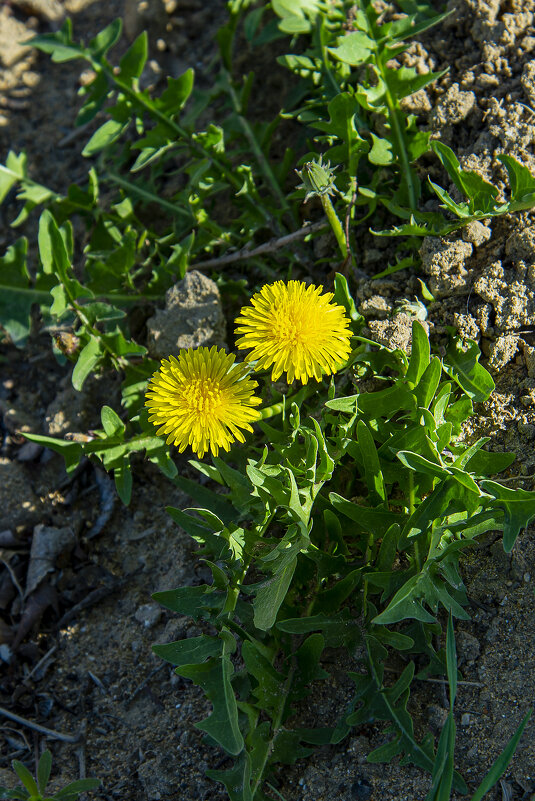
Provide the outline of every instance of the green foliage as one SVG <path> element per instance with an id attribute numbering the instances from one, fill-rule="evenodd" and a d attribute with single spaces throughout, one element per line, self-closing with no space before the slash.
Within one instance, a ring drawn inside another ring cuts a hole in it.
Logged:
<path id="1" fill-rule="evenodd" d="M 10 790 L 4 787 L 0 787 L 0 799 L 17 799 L 29 801 L 77 801 L 80 794 L 98 788 L 101 780 L 95 779 L 83 779 L 72 782 L 52 795 L 45 795 L 51 772 L 52 760 L 50 751 L 45 750 L 39 759 L 36 780 L 24 764 L 16 760 L 12 762 L 13 769 L 23 786 Z"/>
<path id="2" fill-rule="evenodd" d="M 210 482 L 201 484 L 181 475 L 142 407 L 147 382 L 157 365 L 131 333 L 132 309 L 161 301 L 166 290 L 198 263 L 214 267 L 221 287 L 238 300 L 246 283 L 224 279 L 222 265 L 243 260 L 259 274 L 282 278 L 312 259 L 309 230 L 299 228 L 303 203 L 318 197 L 345 266 L 357 260 L 357 225 L 374 215 L 385 228 L 379 234 L 409 237 L 402 245 L 409 253 L 423 235 L 445 235 L 472 221 L 535 206 L 535 178 L 509 155 L 500 158 L 509 179 L 509 200 L 502 200 L 496 186 L 462 168 L 451 149 L 418 128 L 416 117 L 404 113 L 400 101 L 442 77 L 443 73 L 422 75 L 397 63 L 409 40 L 445 18 L 425 3 L 399 2 L 404 14 L 378 13 L 370 1 L 272 0 L 271 4 L 231 0 L 227 24 L 218 33 L 220 57 L 208 91 L 196 90 L 193 70 L 171 79 L 159 94 L 141 87 L 148 51 L 146 33 L 141 34 L 114 67 L 108 56 L 121 34 L 121 21 L 113 22 L 86 45 L 74 40 L 70 20 L 57 32 L 36 36 L 32 43 L 59 63 L 76 59 L 89 65 L 95 78 L 84 89 L 76 123 L 83 126 L 105 115 L 81 150 L 88 163 L 87 181 L 58 194 L 30 179 L 24 154 L 9 153 L 0 171 L 0 202 L 15 198 L 15 229 L 39 208 L 38 269 L 28 266 L 28 240 L 19 237 L 0 259 L 0 324 L 17 346 L 24 346 L 36 318 L 54 336 L 56 357 L 73 363 L 72 384 L 79 391 L 92 373 L 113 369 L 122 376 L 122 409 L 102 408 L 101 427 L 66 441 L 31 433 L 27 438 L 63 454 L 69 473 L 87 456 L 113 472 L 118 494 L 126 504 L 132 495 L 132 454 L 142 452 L 200 508 L 168 511 L 174 521 L 193 539 L 212 574 L 211 583 L 155 593 L 160 604 L 207 626 L 199 637 L 155 646 L 154 651 L 202 689 L 213 708 L 198 729 L 234 760 L 229 768 L 208 773 L 225 786 L 231 801 L 262 801 L 278 767 L 308 756 L 315 746 L 339 743 L 355 725 L 384 721 L 385 743 L 368 757 L 375 762 L 399 756 L 432 774 L 428 801 L 443 801 L 466 786 L 454 769 L 456 665 L 453 619 L 469 618 L 458 558 L 486 531 L 503 531 L 506 552 L 535 514 L 535 493 L 508 489 L 494 479 L 515 457 L 485 451 L 486 438 L 470 444 L 462 437 L 466 421 L 495 388 L 474 343 L 452 335 L 442 359 L 433 353 L 423 325 L 414 321 L 411 355 L 379 346 L 361 336 L 363 324 L 345 278 L 337 274 L 333 293 L 353 323 L 355 349 L 330 387 L 305 388 L 291 398 L 273 394 L 274 406 L 264 410 L 259 435 L 212 463 L 190 461 Z M 237 46 L 259 47 L 289 36 L 288 51 L 278 61 L 296 77 L 283 109 L 272 120 L 253 119 L 247 104 L 262 76 L 237 76 L 232 55 Z M 297 724 L 304 700 L 326 679 L 331 648 L 342 649 L 355 689 L 349 710 L 313 729 Z M 417 660 L 420 675 L 447 672 L 450 689 L 450 713 L 436 747 L 430 735 L 417 739 L 407 705 Z M 19 762 L 14 767 L 26 789 L 2 792 L 6 798 L 42 798 L 51 760 L 43 754 L 36 782 Z M 526 717 L 472 800 L 478 801 L 504 773 L 527 721 Z M 421 176 L 419 158 L 434 153 L 454 187 L 455 195 Z M 284 119 L 299 123 L 290 149 L 274 157 L 274 134 Z M 385 661 L 398 650 L 412 657 L 398 677 L 385 684 Z M 53 798 L 75 799 L 93 780 L 71 785 Z M 413 253 L 382 271 L 385 276 L 417 263 Z M 443 211 L 422 212 L 423 203 L 436 196 Z M 378 382 L 375 392 L 361 392 L 362 378 Z M 445 649 L 435 647 L 447 616 Z M 260 259 L 254 248 L 270 243 Z M 295 167 L 304 183 L 296 187 Z"/>
<path id="3" fill-rule="evenodd" d="M 412 355 L 362 342 L 349 360 L 355 366 L 339 376 L 335 393 L 322 388 L 298 408 L 295 403 L 279 428 L 269 427 L 269 445 L 261 451 L 250 446 L 246 465 L 237 451 L 209 467 L 191 462 L 227 490 L 212 497 L 230 506 L 227 524 L 206 509 L 197 509 L 197 515 L 172 509 L 173 519 L 198 542 L 213 574 L 213 584 L 160 592 L 153 597 L 176 612 L 210 620 L 217 633 L 155 647 L 155 652 L 177 666 L 177 672 L 199 684 L 213 704 L 213 713 L 198 726 L 237 760 L 228 770 L 209 773 L 226 786 L 230 799 L 264 799 L 264 783 L 278 763 L 289 763 L 306 755 L 314 744 L 339 742 L 354 726 L 385 720 L 385 743 L 369 755 L 370 761 L 388 761 L 397 755 L 432 773 L 429 801 L 449 798 L 452 790 L 467 791 L 463 780 L 454 770 L 455 725 L 452 711 L 457 678 L 453 618 L 468 619 L 466 594 L 459 568 L 459 555 L 487 530 L 504 530 L 504 546 L 509 550 L 520 529 L 535 516 L 535 494 L 507 489 L 494 481 L 481 480 L 486 471 L 504 469 L 510 462 L 483 451 L 487 438 L 468 445 L 461 437 L 463 425 L 473 412 L 473 402 L 488 399 L 493 385 L 472 343 L 468 359 L 454 341 L 443 362 L 432 354 L 424 327 L 414 321 Z M 292 716 L 317 682 L 328 678 L 325 647 L 345 648 L 355 689 L 350 711 L 311 730 L 292 727 Z M 419 673 L 448 671 L 451 711 L 435 750 L 431 735 L 418 742 L 407 706 L 417 655 L 428 664 Z M 409 651 L 413 660 L 390 686 L 385 683 L 385 664 L 392 650 Z M 432 647 L 445 612 L 449 617 L 445 653 Z M 369 375 L 380 379 L 383 387 L 371 393 L 359 393 L 359 380 Z M 509 746 L 499 763 L 502 773 L 513 752 Z M 203 487 L 203 502 L 210 508 L 210 488 Z"/>

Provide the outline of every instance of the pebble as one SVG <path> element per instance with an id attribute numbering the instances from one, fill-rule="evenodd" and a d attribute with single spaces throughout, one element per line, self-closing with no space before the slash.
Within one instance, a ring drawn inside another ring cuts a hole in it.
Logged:
<path id="1" fill-rule="evenodd" d="M 146 604 L 139 607 L 134 614 L 135 620 L 143 625 L 146 629 L 151 629 L 158 623 L 162 616 L 163 612 L 162 608 L 156 603 Z"/>
<path id="2" fill-rule="evenodd" d="M 463 713 L 461 719 L 461 726 L 466 726 L 470 725 L 471 719 L 471 717 L 469 713 Z"/>

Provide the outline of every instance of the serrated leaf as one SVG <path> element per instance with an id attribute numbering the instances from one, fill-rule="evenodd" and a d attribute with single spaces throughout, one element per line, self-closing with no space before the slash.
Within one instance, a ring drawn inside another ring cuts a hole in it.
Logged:
<path id="1" fill-rule="evenodd" d="M 462 340 L 458 337 L 454 337 L 448 346 L 444 362 L 444 369 L 459 385 L 474 402 L 482 402 L 488 399 L 495 387 L 495 383 L 486 369 L 479 363 L 480 351 L 476 343 L 471 340 L 465 340 L 468 347 L 464 348 Z"/>
<path id="2" fill-rule="evenodd" d="M 238 724 L 238 713 L 235 695 L 230 680 L 234 670 L 230 657 L 236 647 L 235 639 L 227 630 L 221 630 L 220 637 L 223 643 L 222 655 L 218 657 L 211 657 L 206 663 L 199 665 L 184 665 L 176 669 L 177 673 L 191 680 L 202 688 L 208 698 L 212 703 L 213 709 L 210 716 L 195 726 L 208 734 L 223 748 L 232 755 L 238 755 L 245 745 Z"/>
<path id="3" fill-rule="evenodd" d="M 196 621 L 202 618 L 208 617 L 212 614 L 216 615 L 220 612 L 226 597 L 226 593 L 216 592 L 210 585 L 203 585 L 192 587 L 183 587 L 176 589 L 153 593 L 152 598 L 166 608 L 179 614 L 190 616 Z"/>
<path id="4" fill-rule="evenodd" d="M 366 63 L 371 59 L 375 46 L 374 40 L 361 31 L 354 31 L 339 38 L 337 48 L 328 48 L 329 53 L 336 59 L 352 66 L 358 66 Z"/>
<path id="5" fill-rule="evenodd" d="M 503 509 L 504 513 L 503 534 L 503 545 L 505 553 L 510 553 L 521 530 L 527 526 L 535 516 L 535 492 L 531 492 L 521 489 L 510 489 L 490 480 L 483 480 L 480 485 L 483 490 L 493 496 L 495 500 L 493 506 Z"/>
<path id="6" fill-rule="evenodd" d="M 386 166 L 392 164 L 395 160 L 392 142 L 385 138 L 381 138 L 373 133 L 370 133 L 373 143 L 372 147 L 368 153 L 368 160 L 373 164 L 377 166 Z"/>
<path id="7" fill-rule="evenodd" d="M 197 637 L 193 637 L 170 643 L 153 645 L 152 650 L 163 659 L 175 666 L 190 665 L 204 663 L 208 658 L 221 655 L 223 648 L 223 644 L 220 638 L 216 637 L 211 637 L 203 634 Z"/>

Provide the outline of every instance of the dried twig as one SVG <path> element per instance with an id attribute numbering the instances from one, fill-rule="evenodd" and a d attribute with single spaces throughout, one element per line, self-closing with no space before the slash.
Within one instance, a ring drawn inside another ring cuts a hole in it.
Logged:
<path id="1" fill-rule="evenodd" d="M 81 732 L 75 736 L 64 734 L 37 724 L 0 707 L 0 716 L 4 716 L 13 721 L 29 728 L 46 736 L 68 743 L 75 743 L 79 741 L 81 734 Z"/>
<path id="2" fill-rule="evenodd" d="M 23 682 L 24 684 L 30 679 L 37 673 L 39 669 L 45 666 L 45 664 L 49 662 L 53 655 L 56 651 L 58 646 L 54 645 L 47 651 L 41 659 L 37 662 L 28 675 L 24 677 Z"/>
<path id="3" fill-rule="evenodd" d="M 127 707 L 138 696 L 147 685 L 150 680 L 168 664 L 164 662 L 158 666 L 151 671 L 147 676 L 135 689 L 126 702 Z"/>
<path id="4" fill-rule="evenodd" d="M 328 227 L 326 221 L 319 221 L 315 223 L 307 224 L 298 230 L 279 238 L 274 238 L 252 250 L 247 246 L 241 250 L 219 257 L 191 264 L 189 269 L 204 269 L 216 267 L 220 267 L 246 259 L 273 252 L 293 242 L 303 238 L 309 234 L 314 233 Z"/>
<path id="5" fill-rule="evenodd" d="M 7 561 L 0 557 L 0 562 L 4 565 L 9 573 L 12 582 L 19 594 L 22 601 L 24 601 L 24 593 L 21 587 L 13 570 L 8 561 Z"/>
<path id="6" fill-rule="evenodd" d="M 110 586 L 102 586 L 95 589 L 88 593 L 88 595 L 63 615 L 56 627 L 58 630 L 63 628 L 75 618 L 78 613 L 86 608 L 91 606 L 103 599 L 121 587 L 122 585 L 120 581 Z"/>

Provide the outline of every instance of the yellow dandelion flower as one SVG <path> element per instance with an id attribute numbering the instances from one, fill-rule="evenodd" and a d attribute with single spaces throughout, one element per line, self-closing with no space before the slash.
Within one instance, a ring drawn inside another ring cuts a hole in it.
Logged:
<path id="1" fill-rule="evenodd" d="M 246 358 L 250 361 L 257 361 L 256 370 L 272 368 L 272 380 L 276 380 L 286 371 L 288 383 L 296 379 L 305 384 L 311 377 L 321 381 L 322 375 L 336 372 L 351 353 L 350 339 L 351 335 L 350 322 L 343 307 L 332 302 L 333 294 L 329 292 L 322 294 L 323 287 L 307 286 L 302 282 L 293 280 L 286 283 L 281 281 L 265 286 L 251 298 L 251 306 L 242 308 L 240 316 L 236 320 L 236 334 L 243 334 L 237 341 L 237 348 L 253 350 Z"/>
<path id="2" fill-rule="evenodd" d="M 227 451 L 234 440 L 244 441 L 242 430 L 253 431 L 250 423 L 260 418 L 259 412 L 253 408 L 262 401 L 252 394 L 258 383 L 247 377 L 248 367 L 243 364 L 234 364 L 235 356 L 213 346 L 180 351 L 178 358 L 170 355 L 169 360 L 163 360 L 159 369 L 152 377 L 146 395 L 150 421 L 159 427 L 157 433 L 167 436 L 167 443 L 176 445 L 181 453 L 189 445 L 200 458 L 210 449 L 213 455 L 217 456 L 220 448 Z"/>

